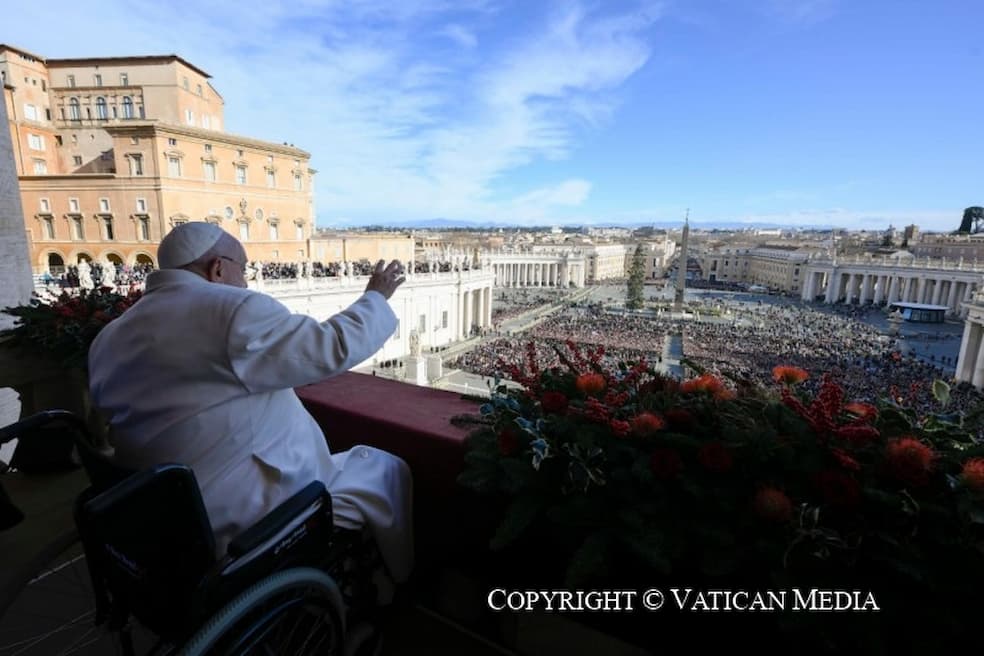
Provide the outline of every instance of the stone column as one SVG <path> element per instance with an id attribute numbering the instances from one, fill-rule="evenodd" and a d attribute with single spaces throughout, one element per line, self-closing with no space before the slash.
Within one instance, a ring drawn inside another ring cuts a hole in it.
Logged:
<path id="1" fill-rule="evenodd" d="M 828 276 L 825 298 L 825 304 L 832 304 L 836 302 L 835 294 L 836 292 L 836 281 L 838 277 L 838 274 L 834 268 Z"/>
<path id="2" fill-rule="evenodd" d="M 3 90 L 4 101 L 0 103 L 0 308 L 24 305 L 29 302 L 33 289 L 32 266 L 39 264 L 32 261 L 26 235 L 25 222 L 15 162 L 15 156 L 8 119 L 6 103 L 6 90 Z M 26 415 L 33 411 L 26 399 L 23 408 L 18 394 L 13 389 L 0 385 L 0 426 L 5 426 L 18 420 L 22 413 Z M 13 327 L 14 318 L 0 312 L 0 330 Z"/>
<path id="3" fill-rule="evenodd" d="M 924 299 L 926 295 L 926 290 L 927 280 L 924 278 L 918 278 L 918 288 L 915 303 L 924 303 Z"/>
<path id="4" fill-rule="evenodd" d="M 959 310 L 956 306 L 956 301 L 957 283 L 954 279 L 949 282 L 949 287 L 946 304 L 950 309 L 950 313 L 955 314 Z"/>
<path id="5" fill-rule="evenodd" d="M 879 305 L 884 299 L 885 283 L 884 276 L 879 275 L 875 277 L 875 282 L 873 290 L 873 296 L 872 301 L 874 305 Z"/>
<path id="6" fill-rule="evenodd" d="M 472 323 L 472 296 L 471 291 L 465 291 L 464 294 L 463 330 L 463 336 L 466 338 L 470 336 Z"/>
<path id="7" fill-rule="evenodd" d="M 942 289 L 942 280 L 938 278 L 934 280 L 932 300 L 932 305 L 939 305 Z"/>
<path id="8" fill-rule="evenodd" d="M 492 287 L 485 288 L 485 296 L 486 300 L 485 307 L 486 312 L 485 321 L 485 326 L 490 327 L 493 325 L 492 320 L 492 289 Z"/>
<path id="9" fill-rule="evenodd" d="M 26 304 L 30 300 L 33 289 L 32 266 L 38 264 L 31 261 L 26 234 L 25 221 L 15 163 L 15 158 L 5 102 L 0 104 L 0 182 L 0 308 Z M 0 329 L 11 328 L 15 320 L 11 316 L 0 313 Z M 16 417 L 0 424 L 13 423 Z"/>
<path id="10" fill-rule="evenodd" d="M 869 274 L 860 274 L 859 304 L 863 306 L 868 302 L 868 287 L 871 280 Z"/>
<path id="11" fill-rule="evenodd" d="M 967 321 L 964 328 L 955 374 L 957 379 L 963 381 L 972 382 L 975 367 L 978 359 L 981 339 L 981 326 L 975 322 Z"/>

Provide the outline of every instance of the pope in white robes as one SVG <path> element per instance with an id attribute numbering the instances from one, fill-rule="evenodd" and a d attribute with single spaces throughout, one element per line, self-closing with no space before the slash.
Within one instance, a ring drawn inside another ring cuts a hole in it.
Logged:
<path id="1" fill-rule="evenodd" d="M 88 357 L 92 401 L 109 420 L 119 463 L 136 469 L 164 462 L 189 464 L 197 477 L 221 556 L 232 539 L 314 479 L 323 481 L 332 495 L 336 525 L 348 528 L 370 528 L 392 579 L 405 582 L 412 568 L 411 477 L 407 465 L 394 455 L 363 445 L 333 455 L 320 428 L 292 390 L 345 371 L 372 356 L 396 330 L 397 319 L 387 300 L 404 279 L 400 263 L 378 264 L 362 297 L 345 310 L 323 322 L 293 313 L 272 297 L 245 288 L 246 253 L 240 243 L 216 225 L 195 222 L 178 226 L 162 240 L 158 254 L 160 270 L 147 276 L 145 295 L 123 315 L 106 326 L 93 343 Z"/>

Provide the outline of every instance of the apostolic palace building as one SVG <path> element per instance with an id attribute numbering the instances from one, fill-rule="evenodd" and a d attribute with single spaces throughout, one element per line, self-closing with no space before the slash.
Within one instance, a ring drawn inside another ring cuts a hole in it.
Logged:
<path id="1" fill-rule="evenodd" d="M 296 261 L 310 259 L 309 241 L 314 228 L 313 176 L 308 153 L 293 146 L 234 135 L 224 131 L 224 100 L 211 84 L 209 74 L 176 55 L 69 59 L 49 59 L 0 43 L 0 72 L 34 273 L 58 271 L 83 259 L 118 264 L 155 263 L 156 245 L 173 226 L 191 220 L 215 222 L 242 241 L 251 260 Z"/>

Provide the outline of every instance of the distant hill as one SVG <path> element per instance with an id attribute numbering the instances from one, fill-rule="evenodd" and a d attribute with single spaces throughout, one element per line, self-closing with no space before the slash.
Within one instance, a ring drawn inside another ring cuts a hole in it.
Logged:
<path id="1" fill-rule="evenodd" d="M 631 229 L 651 227 L 658 228 L 680 228 L 684 221 L 642 221 L 619 223 L 601 221 L 582 224 L 558 224 L 524 225 L 506 222 L 472 221 L 458 219 L 434 218 L 418 220 L 384 220 L 342 221 L 320 224 L 319 227 L 336 228 L 353 228 L 378 227 L 401 230 L 416 229 L 431 230 L 454 229 L 530 229 L 550 227 L 556 225 L 566 228 L 590 227 L 595 228 L 626 228 Z M 805 230 L 830 230 L 830 225 L 812 225 L 786 226 L 776 223 L 748 223 L 736 221 L 690 221 L 691 226 L 702 229 L 738 230 L 747 229 L 784 229 L 793 228 Z"/>

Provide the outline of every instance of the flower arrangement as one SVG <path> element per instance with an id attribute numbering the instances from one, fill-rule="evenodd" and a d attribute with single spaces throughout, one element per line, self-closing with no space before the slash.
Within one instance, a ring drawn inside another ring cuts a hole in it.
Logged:
<path id="1" fill-rule="evenodd" d="M 568 352 L 557 350 L 565 367 L 540 371 L 529 348 L 526 372 L 514 367 L 506 373 L 523 388 L 510 390 L 497 382 L 491 399 L 481 407 L 480 426 L 468 437 L 465 469 L 458 483 L 501 502 L 502 515 L 490 543 L 493 553 L 510 554 L 509 563 L 537 562 L 522 575 L 573 588 L 676 585 L 742 588 L 841 588 L 871 592 L 881 618 L 917 615 L 929 641 L 973 627 L 968 609 L 977 609 L 977 590 L 984 582 L 984 445 L 977 443 L 977 425 L 957 415 L 918 416 L 896 398 L 873 404 L 848 401 L 837 382 L 825 376 L 814 399 L 800 385 L 812 374 L 796 367 L 774 368 L 775 389 L 733 385 L 708 373 L 681 382 L 663 375 L 644 360 L 603 367 L 603 349 L 583 351 L 568 341 Z M 790 631 L 823 623 L 823 616 L 781 617 Z M 948 387 L 938 380 L 932 388 L 942 407 L 947 403 Z M 854 628 L 870 639 L 872 624 Z M 854 644 L 857 633 L 839 643 Z"/>
<path id="2" fill-rule="evenodd" d="M 139 290 L 132 290 L 124 294 L 119 293 L 108 287 L 101 287 L 91 290 L 82 289 L 75 295 L 64 292 L 50 303 L 34 295 L 28 305 L 6 308 L 2 311 L 17 318 L 16 327 L 3 331 L 0 335 L 9 338 L 9 345 L 21 351 L 53 359 L 68 369 L 85 369 L 90 345 L 102 328 L 139 300 L 142 294 Z"/>

